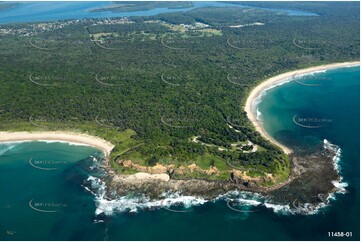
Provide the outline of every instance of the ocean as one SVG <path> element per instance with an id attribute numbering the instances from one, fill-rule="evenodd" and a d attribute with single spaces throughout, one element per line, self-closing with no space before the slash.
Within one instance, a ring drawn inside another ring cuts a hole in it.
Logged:
<path id="1" fill-rule="evenodd" d="M 359 240 L 360 213 L 359 206 L 360 189 L 359 184 L 360 156 L 359 125 L 360 71 L 359 67 L 349 67 L 330 70 L 299 77 L 289 82 L 266 91 L 257 107 L 259 115 L 267 132 L 279 141 L 297 150 L 312 151 L 314 145 L 325 142 L 332 143 L 341 152 L 337 163 L 345 185 L 346 192 L 334 194 L 329 205 L 309 214 L 298 214 L 291 211 L 288 206 L 273 204 L 265 198 L 257 194 L 233 192 L 208 202 L 199 198 L 178 196 L 180 194 L 167 194 L 165 201 L 150 201 L 146 198 L 129 196 L 110 201 L 105 199 L 105 186 L 101 178 L 106 175 L 99 165 L 102 160 L 101 152 L 91 147 L 65 143 L 40 141 L 34 142 L 0 143 L 0 240 L 326 240 L 330 239 Z M 352 237 L 334 238 L 328 237 L 328 232 L 352 232 Z"/>

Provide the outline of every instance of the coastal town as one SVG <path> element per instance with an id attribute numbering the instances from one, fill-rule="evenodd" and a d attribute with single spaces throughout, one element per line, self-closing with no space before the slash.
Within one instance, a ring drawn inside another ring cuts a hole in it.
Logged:
<path id="1" fill-rule="evenodd" d="M 129 20 L 125 17 L 123 18 L 118 18 L 90 19 L 92 18 L 79 20 L 78 19 L 61 21 L 46 22 L 42 23 L 26 24 L 4 25 L 0 25 L 0 36 L 4 36 L 8 35 L 15 36 L 23 36 L 27 37 L 39 34 L 46 32 L 50 32 L 56 30 L 61 29 L 73 24 L 82 24 L 85 26 L 109 25 L 121 24 L 126 24 L 135 23 Z"/>

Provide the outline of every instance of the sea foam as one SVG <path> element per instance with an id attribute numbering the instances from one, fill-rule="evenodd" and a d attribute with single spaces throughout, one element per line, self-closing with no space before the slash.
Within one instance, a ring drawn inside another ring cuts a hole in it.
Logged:
<path id="1" fill-rule="evenodd" d="M 107 187 L 102 179 L 90 175 L 86 181 L 90 182 L 90 186 L 83 186 L 86 190 L 95 196 L 96 210 L 94 215 L 106 214 L 104 215 L 110 216 L 116 213 L 121 213 L 126 212 L 131 213 L 135 213 L 141 210 L 157 209 L 164 208 L 169 208 L 173 206 L 181 206 L 184 208 L 189 208 L 195 206 L 202 205 L 208 202 L 227 201 L 237 202 L 237 206 L 253 207 L 251 208 L 262 207 L 267 208 L 280 215 L 298 215 L 296 214 L 311 215 L 316 214 L 324 208 L 328 206 L 328 203 L 320 203 L 316 204 L 306 203 L 301 205 L 289 204 L 283 204 L 275 203 L 267 196 L 255 192 L 241 191 L 236 190 L 225 193 L 212 200 L 207 200 L 201 197 L 189 196 L 184 196 L 179 193 L 162 193 L 163 199 L 156 200 L 152 200 L 144 195 L 140 196 L 127 196 L 117 197 L 114 199 L 109 199 L 106 194 Z M 338 172 L 340 171 L 341 148 L 331 143 L 325 139 L 324 142 L 324 148 L 333 150 L 336 154 L 333 158 L 334 169 Z M 340 176 L 340 180 L 332 182 L 336 189 L 334 193 L 329 194 L 327 201 L 335 199 L 335 193 L 340 193 L 346 193 L 347 182 L 342 182 L 342 176 Z M 102 222 L 100 220 L 96 222 Z"/>
<path id="2" fill-rule="evenodd" d="M 328 198 L 327 196 L 327 201 L 334 200 L 336 199 L 336 195 L 337 193 L 341 194 L 345 194 L 347 192 L 346 187 L 348 187 L 348 183 L 347 182 L 343 182 L 343 178 L 341 175 L 341 168 L 340 164 L 342 153 L 342 151 L 340 147 L 334 144 L 333 144 L 326 139 L 323 140 L 324 147 L 325 149 L 329 149 L 333 151 L 336 155 L 332 158 L 333 162 L 334 169 L 339 175 L 339 180 L 332 181 L 332 183 L 336 189 L 334 193 L 329 194 Z"/>
<path id="3" fill-rule="evenodd" d="M 186 208 L 188 208 L 209 202 L 205 199 L 192 196 L 183 196 L 178 193 L 163 193 L 164 199 L 158 200 L 152 200 L 144 195 L 140 196 L 127 196 L 117 197 L 114 199 L 109 199 L 106 195 L 106 187 L 105 182 L 98 178 L 91 176 L 86 180 L 90 182 L 91 188 L 84 186 L 84 188 L 95 196 L 96 207 L 95 215 L 104 214 L 110 216 L 117 212 L 120 213 L 125 212 L 134 213 L 140 210 L 149 209 L 154 209 L 164 207 L 170 207 L 173 205 L 181 205 Z"/>
<path id="4" fill-rule="evenodd" d="M 325 149 L 329 149 L 335 152 L 335 156 L 332 158 L 333 162 L 334 170 L 339 174 L 341 174 L 341 168 L 340 164 L 342 153 L 342 152 L 341 148 L 336 145 L 331 143 L 326 139 L 323 140 L 324 147 Z M 345 182 L 343 182 L 343 177 L 340 175 L 340 179 L 337 181 L 332 181 L 333 185 L 335 186 L 337 190 L 335 191 L 338 193 L 345 193 L 347 192 L 345 188 L 349 185 Z"/>
<path id="5" fill-rule="evenodd" d="M 184 208 L 190 208 L 196 206 L 202 205 L 208 202 L 226 201 L 227 202 L 232 201 L 238 204 L 234 207 L 239 206 L 253 208 L 267 208 L 280 215 L 293 215 L 300 214 L 309 215 L 316 214 L 322 208 L 327 205 L 323 203 L 317 204 L 306 204 L 300 205 L 294 208 L 291 208 L 290 204 L 276 204 L 269 198 L 258 193 L 254 193 L 245 191 L 231 191 L 221 195 L 212 200 L 207 200 L 203 198 L 191 196 L 184 196 L 179 193 L 163 193 L 164 198 L 159 200 L 152 200 L 145 196 L 127 196 L 117 197 L 114 199 L 107 198 L 106 193 L 106 185 L 101 179 L 91 176 L 87 180 L 91 182 L 91 188 L 84 186 L 87 191 L 94 195 L 95 199 L 96 207 L 95 215 L 104 214 L 108 216 L 111 216 L 117 213 L 136 213 L 142 210 L 149 210 L 165 208 L 170 208 L 173 206 L 181 206 Z M 178 211 L 170 209 L 168 210 L 177 212 Z"/>
<path id="6" fill-rule="evenodd" d="M 0 143 L 0 147 L 1 147 L 0 151 L 0 155 L 2 155 L 11 150 L 15 148 L 17 144 L 11 143 Z"/>
<path id="7" fill-rule="evenodd" d="M 267 93 L 270 90 L 274 88 L 288 83 L 305 76 L 311 76 L 316 75 L 321 73 L 325 73 L 329 70 L 317 70 L 315 71 L 309 72 L 301 74 L 297 74 L 297 73 L 293 76 L 285 77 L 284 79 L 280 80 L 273 84 L 263 89 L 259 94 L 253 101 L 252 106 L 255 109 L 261 103 L 263 98 Z"/>
<path id="8" fill-rule="evenodd" d="M 73 146 L 84 146 L 91 147 L 91 145 L 83 143 L 79 143 L 70 141 L 56 140 L 37 140 L 33 142 L 42 142 L 51 144 L 52 143 L 60 143 L 67 144 Z"/>
<path id="9" fill-rule="evenodd" d="M 259 110 L 259 108 L 257 108 L 256 113 L 256 120 L 262 122 L 263 121 L 262 118 L 262 114 Z"/>

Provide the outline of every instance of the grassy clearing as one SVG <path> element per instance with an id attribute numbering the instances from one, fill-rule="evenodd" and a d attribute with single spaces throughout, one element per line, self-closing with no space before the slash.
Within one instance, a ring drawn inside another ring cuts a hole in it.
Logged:
<path id="1" fill-rule="evenodd" d="M 196 30 L 205 34 L 205 36 L 209 37 L 210 36 L 222 36 L 222 32 L 221 30 L 213 29 L 199 29 L 201 30 Z"/>
<path id="2" fill-rule="evenodd" d="M 205 169 L 209 169 L 213 164 L 216 168 L 217 167 L 218 170 L 223 171 L 229 170 L 229 167 L 224 159 L 221 158 L 210 154 L 206 154 L 202 156 L 198 156 L 195 162 L 200 168 Z"/>
<path id="3" fill-rule="evenodd" d="M 167 23 L 162 23 L 160 24 L 166 27 L 175 32 L 186 32 L 187 30 L 188 29 L 180 25 L 175 25 Z"/>

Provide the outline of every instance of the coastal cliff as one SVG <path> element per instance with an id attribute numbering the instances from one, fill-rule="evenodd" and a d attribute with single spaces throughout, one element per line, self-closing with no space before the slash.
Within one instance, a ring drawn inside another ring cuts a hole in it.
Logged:
<path id="1" fill-rule="evenodd" d="M 191 179 L 183 180 L 173 179 L 168 174 L 164 173 L 150 175 L 149 173 L 138 173 L 135 175 L 121 175 L 111 172 L 106 182 L 109 192 L 109 197 L 113 196 L 111 191 L 115 191 L 117 196 L 125 196 L 129 194 L 143 194 L 152 199 L 162 199 L 166 193 L 179 193 L 185 196 L 190 196 L 201 197 L 208 200 L 214 199 L 221 195 L 234 190 L 254 192 L 262 194 L 270 198 L 272 201 L 283 204 L 290 204 L 297 207 L 307 204 L 312 204 L 315 206 L 320 203 L 327 203 L 327 197 L 338 189 L 333 184 L 341 179 L 335 167 L 335 158 L 337 155 L 337 151 L 328 146 L 321 145 L 316 153 L 307 155 L 303 154 L 293 154 L 290 178 L 286 181 L 270 186 L 262 186 L 256 181 L 250 181 L 235 177 L 232 172 L 227 181 L 212 181 L 204 179 Z"/>

